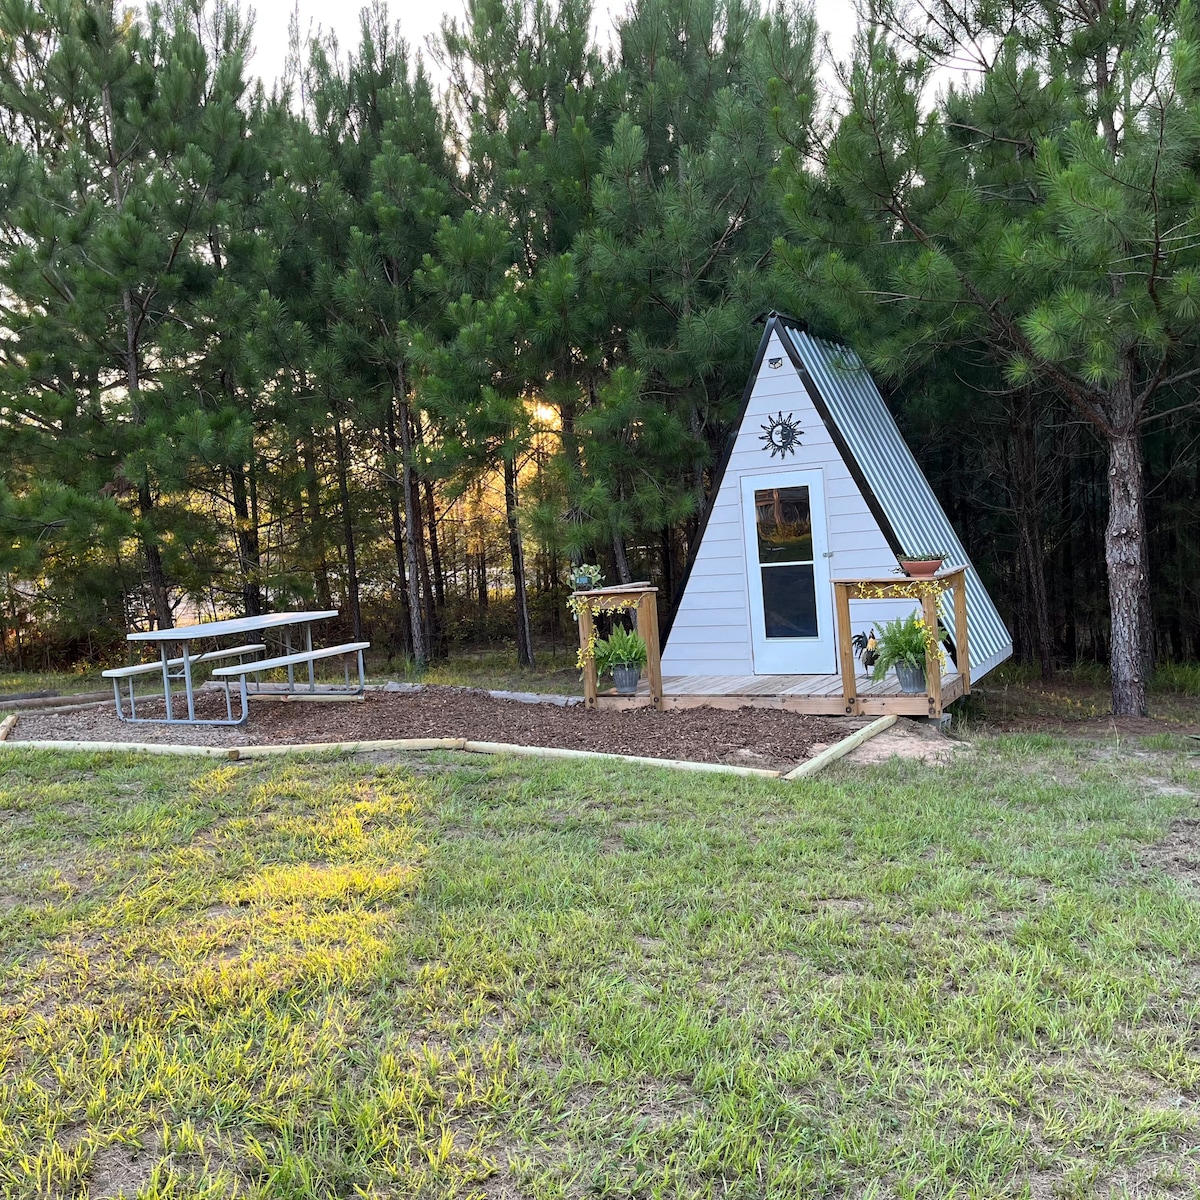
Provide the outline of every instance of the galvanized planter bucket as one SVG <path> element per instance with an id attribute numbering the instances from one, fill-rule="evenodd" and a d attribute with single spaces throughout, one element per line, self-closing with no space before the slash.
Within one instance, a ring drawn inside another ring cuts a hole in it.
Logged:
<path id="1" fill-rule="evenodd" d="M 897 663 L 895 669 L 901 692 L 907 694 L 919 694 L 926 692 L 926 677 L 924 668 L 920 666 L 912 666 L 908 664 Z"/>
<path id="2" fill-rule="evenodd" d="M 636 665 L 615 665 L 612 670 L 615 687 L 618 694 L 623 695 L 635 695 L 642 668 Z"/>

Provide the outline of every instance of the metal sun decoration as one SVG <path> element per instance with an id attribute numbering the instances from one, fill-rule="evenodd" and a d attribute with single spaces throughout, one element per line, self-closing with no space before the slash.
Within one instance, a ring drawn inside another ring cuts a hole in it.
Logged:
<path id="1" fill-rule="evenodd" d="M 789 413 L 786 417 L 781 412 L 775 417 L 768 417 L 768 423 L 759 426 L 765 431 L 758 439 L 763 441 L 772 458 L 777 454 L 782 458 L 789 454 L 794 454 L 803 431 L 798 428 L 793 414 Z"/>

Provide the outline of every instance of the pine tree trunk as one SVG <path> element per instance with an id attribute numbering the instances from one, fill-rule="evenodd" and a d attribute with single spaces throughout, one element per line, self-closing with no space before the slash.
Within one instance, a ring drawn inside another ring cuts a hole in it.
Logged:
<path id="1" fill-rule="evenodd" d="M 1108 486 L 1109 512 L 1105 541 L 1111 620 L 1111 657 L 1113 713 L 1120 716 L 1146 716 L 1146 632 L 1144 627 L 1148 608 L 1143 467 L 1139 430 L 1135 424 L 1117 430 L 1108 442 L 1109 460 Z"/>
<path id="2" fill-rule="evenodd" d="M 1059 610 L 1064 619 L 1065 637 L 1065 651 L 1068 664 L 1073 664 L 1076 660 L 1078 649 L 1077 618 L 1075 608 L 1076 599 L 1074 542 L 1075 538 L 1075 527 L 1072 486 L 1073 458 L 1067 454 L 1062 468 L 1060 500 L 1063 514 L 1068 522 L 1063 542 L 1061 569 L 1059 575 L 1061 582 L 1061 606 Z"/>
<path id="3" fill-rule="evenodd" d="M 614 534 L 612 541 L 612 546 L 614 558 L 614 563 L 620 585 L 632 582 L 632 575 L 629 565 L 623 537 L 619 534 Z"/>
<path id="4" fill-rule="evenodd" d="M 144 531 L 142 537 L 144 558 L 155 624 L 160 629 L 172 628 L 174 624 L 165 572 L 160 549 L 149 526 L 153 511 L 153 498 L 148 485 L 144 483 L 138 487 L 138 508 Z"/>
<path id="5" fill-rule="evenodd" d="M 308 516 L 305 526 L 307 531 L 308 557 L 315 575 L 315 586 L 319 606 L 327 611 L 333 608 L 332 597 L 324 545 L 324 518 L 321 506 L 320 481 L 316 464 L 315 439 L 310 428 L 306 434 L 302 448 Z"/>
<path id="6" fill-rule="evenodd" d="M 414 467 L 413 476 L 415 513 L 418 532 L 418 562 L 425 614 L 426 642 L 430 656 L 439 657 L 445 649 L 442 645 L 440 611 L 435 602 L 430 565 L 429 540 L 431 529 L 427 523 L 421 500 L 424 481 L 421 472 Z M 422 444 L 423 433 L 418 410 L 410 409 L 414 444 Z"/>
<path id="7" fill-rule="evenodd" d="M 413 656 L 413 630 L 406 555 L 401 499 L 401 486 L 398 470 L 400 466 L 393 404 L 390 399 L 387 406 L 383 432 L 387 449 L 387 469 L 385 473 L 401 607 L 402 651 L 407 658 Z"/>
<path id="8" fill-rule="evenodd" d="M 421 536 L 421 503 L 420 482 L 413 459 L 413 415 L 409 412 L 408 401 L 402 389 L 400 400 L 401 489 L 404 494 L 404 550 L 408 571 L 408 610 L 413 632 L 413 658 L 418 666 L 425 666 L 433 652 L 432 602 L 428 596 L 428 569 L 425 563 L 425 543 Z M 426 599 L 422 605 L 422 592 Z"/>
<path id="9" fill-rule="evenodd" d="M 1028 627 L 1032 644 L 1029 648 L 1037 660 L 1041 677 L 1048 678 L 1053 672 L 1053 647 L 1042 545 L 1041 517 L 1038 505 L 1039 483 L 1038 451 L 1031 399 L 1025 392 L 1015 409 L 1011 428 L 1013 452 L 1013 494 L 1018 540 L 1018 568 L 1024 576 L 1022 590 L 1026 598 Z"/>
<path id="10" fill-rule="evenodd" d="M 428 478 L 423 478 L 422 483 L 425 500 L 429 550 L 431 562 L 431 576 L 437 608 L 441 612 L 445 607 L 445 579 L 438 536 L 436 507 L 432 485 Z"/>
<path id="11" fill-rule="evenodd" d="M 564 517 L 568 530 L 582 524 L 583 516 L 578 503 L 578 491 L 582 478 L 582 462 L 579 441 L 575 426 L 576 420 L 576 403 L 570 396 L 562 398 L 559 406 L 562 451 L 568 467 L 567 492 L 568 506 Z M 593 410 L 598 402 L 596 386 L 593 378 L 587 381 L 588 407 Z M 583 563 L 583 553 L 577 545 L 568 552 L 573 567 Z M 568 540 L 573 542 L 574 538 L 568 535 Z"/>
<path id="12" fill-rule="evenodd" d="M 1017 512 L 1018 568 L 1024 577 L 1023 590 L 1027 607 L 1027 623 L 1031 644 L 1029 648 L 1038 663 L 1040 677 L 1047 680 L 1053 673 L 1053 656 L 1047 592 L 1037 515 L 1031 512 L 1028 504 L 1019 502 Z"/>
<path id="13" fill-rule="evenodd" d="M 519 665 L 533 666 L 534 662 L 522 546 L 517 516 L 518 502 L 517 477 L 515 463 L 506 457 L 504 465 L 505 504 L 514 584 L 517 654 Z"/>
<path id="14" fill-rule="evenodd" d="M 250 617 L 261 615 L 263 611 L 261 588 L 259 582 L 261 567 L 259 538 L 257 524 L 252 518 L 249 492 L 246 474 L 241 465 L 237 464 L 229 469 L 235 521 L 235 538 L 238 551 L 240 573 L 242 579 L 243 611 L 245 616 Z"/>
<path id="15" fill-rule="evenodd" d="M 401 488 L 403 495 L 405 530 L 405 573 L 413 659 L 419 668 L 428 662 L 429 651 L 421 602 L 419 561 L 418 500 L 413 467 L 413 450 L 408 400 L 401 389 L 399 400 L 399 414 L 401 461 Z M 400 388 L 404 388 L 402 372 Z M 389 422 L 393 419 L 389 408 Z"/>
<path id="16" fill-rule="evenodd" d="M 414 468 L 413 475 L 414 520 L 417 543 L 417 565 L 420 587 L 427 654 L 431 658 L 436 657 L 439 651 L 436 613 L 432 591 L 424 525 L 424 514 L 420 499 L 420 474 Z"/>
<path id="17" fill-rule="evenodd" d="M 343 519 L 343 534 L 346 544 L 347 589 L 354 641 L 362 641 L 362 625 L 354 532 L 348 484 L 348 468 L 341 420 L 334 421 L 338 490 Z"/>
<path id="18" fill-rule="evenodd" d="M 154 622 L 159 629 L 172 628 L 173 622 L 165 571 L 160 550 L 152 525 L 153 496 L 148 479 L 138 486 L 138 509 L 142 524 L 142 541 L 147 580 L 150 591 Z M 122 303 L 126 325 L 125 380 L 136 424 L 142 426 L 140 382 L 140 356 L 131 292 L 126 288 L 122 293 Z"/>

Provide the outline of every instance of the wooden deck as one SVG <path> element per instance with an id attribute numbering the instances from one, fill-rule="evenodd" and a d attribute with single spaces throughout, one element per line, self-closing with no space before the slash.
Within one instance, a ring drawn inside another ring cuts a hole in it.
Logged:
<path id="1" fill-rule="evenodd" d="M 720 708 L 765 707 L 817 715 L 892 715 L 940 717 L 947 706 L 970 691 L 970 674 L 961 670 L 969 661 L 964 567 L 942 571 L 929 578 L 889 578 L 833 581 L 836 621 L 837 673 L 796 675 L 662 676 L 655 588 L 644 582 L 576 592 L 586 705 L 619 710 L 649 706 L 663 709 L 707 706 Z M 939 627 L 939 604 L 947 592 L 955 608 L 955 659 L 947 660 L 945 673 L 938 674 L 943 656 L 936 644 L 929 644 L 926 659 L 926 693 L 903 694 L 891 672 L 878 682 L 862 672 L 851 640 L 850 602 L 855 599 L 917 599 L 928 629 Z M 634 697 L 599 691 L 593 647 L 593 613 L 633 609 L 648 652 L 645 674 Z"/>
<path id="2" fill-rule="evenodd" d="M 706 706 L 719 708 L 764 707 L 818 715 L 879 715 L 940 716 L 940 710 L 964 694 L 963 679 L 953 667 L 942 675 L 940 704 L 928 694 L 902 694 L 893 674 L 878 682 L 862 674 L 856 676 L 856 697 L 845 697 L 840 674 L 801 675 L 663 676 L 663 707 L 668 709 Z M 643 679 L 634 697 L 621 697 L 610 691 L 596 694 L 596 707 L 619 710 L 649 706 L 652 702 L 649 684 Z"/>

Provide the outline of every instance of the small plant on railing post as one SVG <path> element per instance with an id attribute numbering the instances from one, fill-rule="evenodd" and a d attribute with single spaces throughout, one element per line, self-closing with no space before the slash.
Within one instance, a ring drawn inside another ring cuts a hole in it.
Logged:
<path id="1" fill-rule="evenodd" d="M 897 561 L 902 572 L 906 575 L 913 578 L 932 578 L 941 567 L 946 557 L 944 552 L 926 553 L 921 553 L 902 553 L 897 555 Z"/>
<path id="2" fill-rule="evenodd" d="M 583 591 L 596 589 L 604 585 L 604 573 L 598 564 L 581 563 L 570 569 L 570 582 L 574 589 Z"/>

